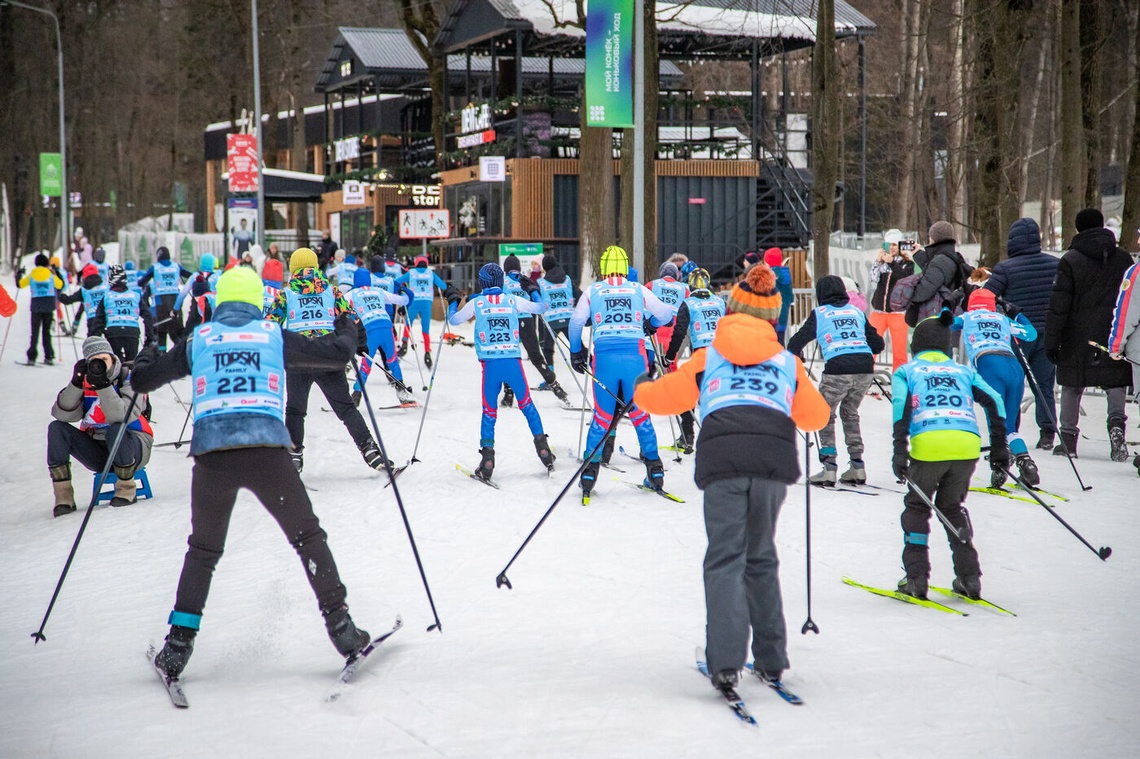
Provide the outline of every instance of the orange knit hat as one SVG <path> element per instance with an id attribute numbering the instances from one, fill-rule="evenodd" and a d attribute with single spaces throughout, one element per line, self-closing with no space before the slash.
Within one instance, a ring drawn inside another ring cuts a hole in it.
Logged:
<path id="1" fill-rule="evenodd" d="M 732 313 L 741 313 L 765 320 L 774 325 L 778 323 L 782 302 L 781 296 L 776 289 L 776 277 L 770 266 L 764 263 L 758 263 L 750 268 L 742 281 L 734 286 L 727 300 L 727 310 Z"/>

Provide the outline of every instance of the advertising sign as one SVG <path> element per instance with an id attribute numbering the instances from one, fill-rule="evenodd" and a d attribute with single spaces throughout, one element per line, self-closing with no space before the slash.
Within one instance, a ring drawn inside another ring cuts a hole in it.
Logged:
<path id="1" fill-rule="evenodd" d="M 358 181 L 345 181 L 342 187 L 342 201 L 345 206 L 354 205 L 363 205 L 366 203 L 365 194 L 365 183 Z"/>
<path id="2" fill-rule="evenodd" d="M 536 279 L 542 274 L 541 263 L 543 256 L 543 243 L 502 243 L 498 245 L 499 261 L 501 266 L 508 256 L 513 255 L 519 259 L 521 267 L 521 274 Z"/>
<path id="3" fill-rule="evenodd" d="M 40 194 L 45 196 L 62 197 L 62 161 L 59 153 L 40 153 Z"/>
<path id="4" fill-rule="evenodd" d="M 591 0 L 588 6 L 586 33 L 586 91 L 587 125 L 597 127 L 633 127 L 633 44 L 634 0 Z"/>
<path id="5" fill-rule="evenodd" d="M 428 210 L 414 209 L 399 209 L 399 235 L 400 239 L 446 238 L 450 236 L 450 215 L 448 209 L 432 209 Z"/>
<path id="6" fill-rule="evenodd" d="M 480 172 L 480 181 L 487 182 L 501 182 L 505 181 L 505 157 L 501 156 L 481 156 L 479 160 Z"/>
<path id="7" fill-rule="evenodd" d="M 229 244 L 229 254 L 231 259 L 239 259 L 255 243 L 258 232 L 257 227 L 257 207 L 256 198 L 228 198 L 228 219 L 229 227 L 227 237 Z"/>
<path id="8" fill-rule="evenodd" d="M 259 172 L 257 162 L 257 139 L 256 135 L 240 133 L 227 134 L 227 164 L 229 193 L 257 193 L 259 185 Z"/>

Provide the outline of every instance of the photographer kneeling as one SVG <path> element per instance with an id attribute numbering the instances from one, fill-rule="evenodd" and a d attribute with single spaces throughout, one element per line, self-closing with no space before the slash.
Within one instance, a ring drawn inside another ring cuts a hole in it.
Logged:
<path id="1" fill-rule="evenodd" d="M 93 336 L 83 342 L 83 357 L 74 366 L 71 382 L 59 392 L 51 412 L 55 420 L 48 427 L 47 461 L 55 495 L 54 517 L 76 511 L 70 463 L 72 457 L 94 472 L 102 471 L 135 393 L 125 381 L 127 372 L 105 338 Z M 154 434 L 143 412 L 147 401 L 144 394 L 132 409 L 123 438 L 112 462 L 117 481 L 111 506 L 125 506 L 136 502 L 135 471 L 149 461 Z"/>

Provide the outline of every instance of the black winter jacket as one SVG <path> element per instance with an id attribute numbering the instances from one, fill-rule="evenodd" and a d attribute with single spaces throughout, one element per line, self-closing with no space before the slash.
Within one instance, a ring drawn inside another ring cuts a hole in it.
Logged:
<path id="1" fill-rule="evenodd" d="M 1044 334 L 1052 289 L 1060 258 L 1041 251 L 1038 234 L 1022 235 L 1018 225 L 1024 220 L 1019 220 L 1011 227 L 1007 247 L 1008 258 L 993 266 L 990 278 L 985 287 L 1003 299 L 1018 306 L 1039 333 Z"/>
<path id="2" fill-rule="evenodd" d="M 928 246 L 915 254 L 914 261 L 922 270 L 921 280 L 915 288 L 912 298 L 912 304 L 923 304 L 937 295 L 942 287 L 951 292 L 962 287 L 966 279 L 961 269 L 971 269 L 955 248 L 956 244 L 954 240 L 945 240 Z"/>
<path id="3" fill-rule="evenodd" d="M 1094 228 L 1079 233 L 1074 237 L 1070 249 L 1061 257 L 1053 287 L 1046 321 L 1045 344 L 1046 355 L 1057 365 L 1057 383 L 1067 387 L 1126 387 L 1131 381 L 1130 367 L 1126 362 L 1113 360 L 1106 354 L 1087 344 L 1091 340 L 1103 345 L 1107 343 L 1119 288 L 1126 271 L 1133 263 L 1130 255 L 1117 246 L 1112 232 L 1104 228 Z"/>
<path id="4" fill-rule="evenodd" d="M 870 305 L 874 311 L 892 312 L 889 300 L 891 291 L 900 280 L 915 273 L 914 262 L 900 255 L 894 257 L 890 263 L 884 263 L 876 261 L 872 269 L 872 275 L 878 274 L 875 288 L 872 294 Z"/>

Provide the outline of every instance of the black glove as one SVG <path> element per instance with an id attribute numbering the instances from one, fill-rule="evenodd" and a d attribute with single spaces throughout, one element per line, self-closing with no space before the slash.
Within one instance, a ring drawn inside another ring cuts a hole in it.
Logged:
<path id="1" fill-rule="evenodd" d="M 991 469 L 998 471 L 1005 471 L 1009 466 L 1011 461 L 1009 448 L 1003 444 L 999 446 L 993 441 L 991 441 L 992 446 L 989 454 L 989 458 Z"/>
<path id="2" fill-rule="evenodd" d="M 87 366 L 87 359 L 80 359 L 74 364 L 72 377 L 71 380 L 71 385 L 82 390 L 84 384 L 84 380 L 86 376 Z"/>
<path id="3" fill-rule="evenodd" d="M 18 284 L 20 280 L 24 277 L 26 273 L 26 269 L 23 267 L 19 267 L 15 274 L 15 280 L 17 284 L 18 289 Z"/>
<path id="4" fill-rule="evenodd" d="M 574 371 L 584 375 L 589 365 L 589 350 L 584 347 L 578 351 L 571 354 L 571 365 Z"/>
<path id="5" fill-rule="evenodd" d="M 650 373 L 651 372 L 644 372 L 635 379 L 635 388 L 643 383 L 650 382 L 654 379 Z"/>
<path id="6" fill-rule="evenodd" d="M 90 387 L 96 390 L 104 389 L 111 386 L 113 379 L 105 361 L 99 360 L 88 362 L 86 370 L 86 380 Z"/>
<path id="7" fill-rule="evenodd" d="M 645 319 L 643 322 L 643 329 L 644 333 L 648 336 L 654 336 L 658 328 L 653 324 L 651 319 Z"/>
<path id="8" fill-rule="evenodd" d="M 674 364 L 675 358 L 671 358 L 667 356 L 661 356 L 660 360 L 662 368 L 665 372 L 669 371 L 673 364 Z"/>
<path id="9" fill-rule="evenodd" d="M 907 478 L 908 474 L 909 456 L 909 452 L 896 452 L 892 461 L 892 470 L 899 482 L 904 482 Z"/>
<path id="10" fill-rule="evenodd" d="M 450 303 L 458 303 L 462 298 L 460 292 L 453 285 L 449 285 L 445 291 L 444 294 L 445 299 Z"/>
<path id="11" fill-rule="evenodd" d="M 645 376 L 647 379 L 652 380 L 656 378 L 659 374 L 659 368 L 656 362 L 649 362 L 647 371 L 641 376 Z"/>
<path id="12" fill-rule="evenodd" d="M 998 303 L 1004 310 L 1006 315 L 1011 319 L 1015 319 L 1022 310 L 1020 307 L 1015 304 L 998 298 Z"/>

